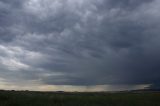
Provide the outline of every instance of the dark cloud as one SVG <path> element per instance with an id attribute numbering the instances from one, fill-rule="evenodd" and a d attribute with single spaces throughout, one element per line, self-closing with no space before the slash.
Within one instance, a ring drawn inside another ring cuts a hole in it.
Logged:
<path id="1" fill-rule="evenodd" d="M 160 25 L 159 21 L 160 15 L 158 11 L 160 3 L 158 0 L 123 0 L 119 1 L 113 0 L 82 0 L 78 1 L 70 0 L 65 1 L 63 0 L 54 0 L 56 1 L 48 0 L 45 1 L 41 0 L 30 0 L 26 1 L 14 0 L 11 1 L 7 0 L 0 0 L 0 62 L 1 60 L 0 69 L 0 77 L 12 82 L 17 83 L 29 80 L 36 80 L 44 84 L 63 85 L 101 85 L 106 84 L 117 85 L 121 84 L 125 85 L 146 84 L 150 84 L 157 85 L 160 80 L 160 55 L 159 31 Z"/>
<path id="2" fill-rule="evenodd" d="M 128 9 L 134 9 L 141 5 L 143 5 L 145 3 L 151 2 L 154 0 L 140 0 L 142 1 L 136 0 L 123 0 L 119 1 L 113 0 L 106 0 L 105 3 L 106 1 L 107 5 L 108 3 L 111 8 L 116 7 L 118 7 Z"/>

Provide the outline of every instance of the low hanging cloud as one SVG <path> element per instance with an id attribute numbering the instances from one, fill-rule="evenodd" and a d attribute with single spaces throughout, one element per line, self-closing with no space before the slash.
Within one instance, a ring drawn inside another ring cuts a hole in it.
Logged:
<path id="1" fill-rule="evenodd" d="M 36 82 L 41 84 L 52 85 L 94 86 L 97 85 L 131 85 L 129 86 L 137 85 L 150 84 L 153 86 L 159 86 L 160 76 L 160 44 L 159 42 L 160 38 L 159 34 L 160 24 L 159 20 L 160 16 L 159 10 L 160 8 L 160 0 L 123 0 L 119 1 L 115 0 L 43 0 L 0 0 L 0 78 L 6 79 L 2 82 L 10 82 L 16 84 L 22 84 L 25 82 Z"/>

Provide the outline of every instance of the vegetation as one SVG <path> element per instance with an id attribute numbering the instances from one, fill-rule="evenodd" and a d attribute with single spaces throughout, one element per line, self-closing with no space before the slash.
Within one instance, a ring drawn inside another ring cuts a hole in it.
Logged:
<path id="1" fill-rule="evenodd" d="M 56 92 L 39 92 L 21 91 L 0 91 L 0 106 L 160 106 L 160 93 L 102 93 L 80 93 L 76 92 L 72 93 Z"/>

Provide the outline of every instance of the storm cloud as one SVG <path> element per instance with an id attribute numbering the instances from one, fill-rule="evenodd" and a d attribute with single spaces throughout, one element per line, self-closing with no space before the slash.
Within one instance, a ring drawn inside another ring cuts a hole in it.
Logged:
<path id="1" fill-rule="evenodd" d="M 32 82 L 40 84 L 53 85 L 91 86 L 102 85 L 142 85 L 149 84 L 153 86 L 159 86 L 160 76 L 160 20 L 159 22 L 160 16 L 160 0 L 123 0 L 119 1 L 115 0 L 11 0 L 0 0 L 0 74 L 1 82 L 9 82 L 15 84 L 31 83 Z"/>

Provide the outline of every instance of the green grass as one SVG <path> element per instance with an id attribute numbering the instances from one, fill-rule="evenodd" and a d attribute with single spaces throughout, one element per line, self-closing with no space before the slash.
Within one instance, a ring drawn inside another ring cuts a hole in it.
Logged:
<path id="1" fill-rule="evenodd" d="M 10 91 L 0 91 L 0 106 L 160 106 L 160 93 L 62 93 L 44 92 L 26 92 L 20 91 L 22 92 Z"/>

